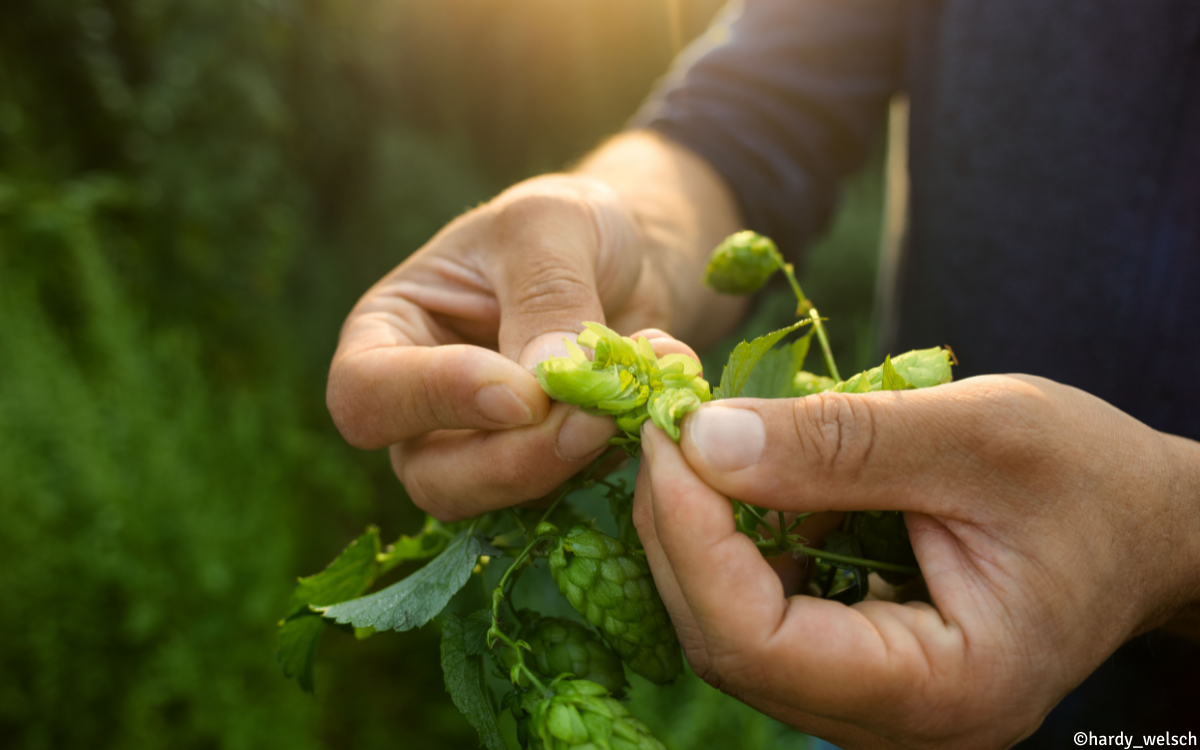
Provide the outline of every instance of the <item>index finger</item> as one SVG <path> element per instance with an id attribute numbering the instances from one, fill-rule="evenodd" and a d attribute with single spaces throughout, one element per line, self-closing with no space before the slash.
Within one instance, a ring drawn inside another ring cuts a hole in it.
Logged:
<path id="1" fill-rule="evenodd" d="M 496 430 L 542 422 L 549 410 L 549 401 L 533 375 L 517 363 L 493 351 L 481 347 L 458 343 L 439 345 L 456 339 L 447 335 L 428 312 L 401 294 L 381 294 L 367 301 L 348 320 L 332 364 L 327 389 L 327 403 L 333 419 L 347 441 L 359 448 L 383 448 L 438 429 L 473 429 Z"/>

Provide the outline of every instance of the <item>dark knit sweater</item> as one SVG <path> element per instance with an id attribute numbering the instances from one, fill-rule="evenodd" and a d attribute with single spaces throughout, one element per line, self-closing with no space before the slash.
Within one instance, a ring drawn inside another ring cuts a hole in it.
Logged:
<path id="1" fill-rule="evenodd" d="M 744 0 L 691 49 L 634 120 L 694 149 L 724 176 L 737 196 L 749 227 L 776 238 L 796 258 L 835 207 L 838 180 L 865 160 L 892 95 L 906 91 L 911 101 L 909 159 L 911 194 L 908 242 L 899 284 L 898 337 L 892 352 L 951 342 L 963 363 L 957 376 L 1004 372 L 1032 373 L 1084 389 L 1160 430 L 1200 440 L 1200 2 L 1191 0 Z M 1200 736 L 1200 649 L 1158 634 L 1130 643 L 1055 711 L 1027 746 L 1067 747 L 1074 731 L 1190 729 Z"/>

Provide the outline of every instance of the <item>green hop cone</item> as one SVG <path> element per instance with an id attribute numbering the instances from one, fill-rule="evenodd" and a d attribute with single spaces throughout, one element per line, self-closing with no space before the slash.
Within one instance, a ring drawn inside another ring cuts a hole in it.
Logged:
<path id="1" fill-rule="evenodd" d="M 617 539 L 585 526 L 576 526 L 557 541 L 549 555 L 551 573 L 560 591 L 577 611 L 602 632 L 607 643 L 619 653 L 630 669 L 657 684 L 666 684 L 682 672 L 682 662 L 678 640 L 644 558 L 633 554 Z"/>
<path id="2" fill-rule="evenodd" d="M 889 360 L 895 374 L 914 387 L 923 388 L 951 382 L 953 377 L 951 370 L 952 361 L 950 351 L 939 346 L 928 349 L 910 351 Z M 886 390 L 884 380 L 885 364 L 860 373 L 828 389 L 835 392 L 852 393 L 861 393 Z"/>
<path id="3" fill-rule="evenodd" d="M 773 241 L 752 231 L 742 231 L 727 237 L 711 254 L 705 272 L 704 281 L 705 285 L 719 292 L 740 295 L 750 294 L 759 290 L 775 272 L 783 267 L 784 261 Z"/>
<path id="4" fill-rule="evenodd" d="M 670 354 L 658 359 L 645 337 L 635 341 L 597 323 L 587 322 L 576 343 L 564 338 L 569 356 L 551 358 L 537 365 L 536 375 L 544 391 L 555 400 L 580 406 L 587 413 L 613 416 L 625 436 L 624 442 L 638 442 L 641 425 L 649 418 L 677 441 L 679 437 L 679 423 L 686 414 L 711 398 L 709 385 L 702 377 L 699 363 L 685 355 Z M 580 347 L 592 348 L 595 357 L 590 360 Z"/>
<path id="5" fill-rule="evenodd" d="M 531 648 L 525 658 L 527 666 L 540 676 L 549 681 L 563 674 L 568 674 L 597 683 L 615 695 L 621 695 L 628 686 L 620 656 L 610 648 L 591 630 L 579 622 L 563 618 L 531 617 L 521 633 L 521 637 Z M 505 650 L 507 665 L 510 669 L 516 658 L 510 650 Z"/>
<path id="6" fill-rule="evenodd" d="M 792 397 L 802 397 L 826 391 L 832 389 L 838 383 L 829 377 L 817 375 L 806 371 L 800 371 L 794 376 L 792 391 Z"/>
<path id="7" fill-rule="evenodd" d="M 539 698 L 536 691 L 530 691 L 522 702 L 528 709 L 519 720 L 519 731 L 530 750 L 666 750 L 665 746 L 655 738 L 641 721 L 632 716 L 624 705 L 612 697 L 602 685 L 586 680 L 555 680 Z"/>

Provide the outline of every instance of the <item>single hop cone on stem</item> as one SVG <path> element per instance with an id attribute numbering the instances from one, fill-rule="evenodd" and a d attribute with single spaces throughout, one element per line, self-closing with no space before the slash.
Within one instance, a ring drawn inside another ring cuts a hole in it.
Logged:
<path id="1" fill-rule="evenodd" d="M 522 701 L 524 711 L 520 711 L 518 735 L 528 750 L 666 750 L 665 746 L 655 738 L 641 721 L 632 716 L 624 705 L 612 697 L 604 687 L 588 680 L 555 680 L 543 695 L 531 690 Z"/>
<path id="2" fill-rule="evenodd" d="M 577 611 L 602 632 L 606 641 L 634 672 L 657 684 L 670 682 L 682 672 L 682 662 L 678 640 L 663 603 L 655 587 L 646 561 L 629 550 L 617 539 L 585 526 L 576 526 L 556 541 L 549 554 L 551 573 L 560 591 Z"/>
<path id="3" fill-rule="evenodd" d="M 521 638 L 531 647 L 525 658 L 528 667 L 548 681 L 565 674 L 597 683 L 616 696 L 622 695 L 628 686 L 620 655 L 606 645 L 598 635 L 586 626 L 573 620 L 554 617 L 539 617 L 534 613 L 522 611 L 525 624 L 521 631 Z M 506 666 L 511 669 L 516 660 L 511 650 L 505 650 Z M 521 687 L 529 687 L 522 682 Z"/>
<path id="4" fill-rule="evenodd" d="M 751 231 L 742 231 L 729 236 L 711 253 L 704 277 L 705 285 L 719 292 L 738 295 L 752 294 L 762 288 L 773 274 L 784 266 L 784 260 L 772 240 Z"/>

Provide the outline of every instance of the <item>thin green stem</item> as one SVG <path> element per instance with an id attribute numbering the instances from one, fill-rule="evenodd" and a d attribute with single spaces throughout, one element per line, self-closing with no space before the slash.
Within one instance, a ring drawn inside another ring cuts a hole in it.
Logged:
<path id="1" fill-rule="evenodd" d="M 797 312 L 798 317 L 807 314 L 811 319 L 824 355 L 825 363 L 830 376 L 836 381 L 842 380 L 835 364 L 827 335 L 817 310 L 804 294 L 796 278 L 793 265 L 789 263 L 785 263 L 779 258 L 780 265 L 798 301 Z"/>
<path id="2" fill-rule="evenodd" d="M 857 566 L 875 570 L 880 570 L 915 575 L 920 574 L 920 569 L 916 567 L 878 561 L 839 554 L 798 545 L 791 548 L 791 551 L 798 552 L 817 559 Z"/>
<path id="3" fill-rule="evenodd" d="M 521 647 L 508 636 L 500 627 L 500 606 L 507 598 L 505 590 L 519 576 L 523 565 L 542 538 L 536 536 L 536 526 L 534 533 L 520 552 L 504 573 L 492 591 L 492 621 L 488 632 L 489 644 L 498 641 L 513 649 L 516 655 L 517 663 L 514 668 L 514 674 L 522 670 L 539 689 L 546 690 L 544 686 L 525 664 Z M 592 476 L 601 464 L 614 454 L 617 448 L 610 448 L 592 462 L 585 470 L 568 481 L 556 499 L 547 507 L 538 524 L 538 528 L 548 520 L 563 500 L 574 491 L 592 482 Z"/>
<path id="4" fill-rule="evenodd" d="M 759 523 L 762 526 L 775 532 L 776 544 L 782 547 L 782 529 L 775 529 L 755 507 L 747 503 L 742 503 L 742 507 L 748 511 Z"/>
<path id="5" fill-rule="evenodd" d="M 795 528 L 813 515 L 813 513 L 804 513 L 798 514 L 788 526 L 787 525 L 786 532 L 788 533 L 792 532 Z"/>
<path id="6" fill-rule="evenodd" d="M 854 511 L 849 511 L 844 514 L 841 531 L 845 533 L 850 533 L 853 525 Z"/>
<path id="7" fill-rule="evenodd" d="M 837 382 L 842 380 L 835 364 L 827 335 L 818 313 L 815 307 L 809 308 L 809 315 L 813 322 L 824 357 L 826 366 L 830 376 Z"/>
<path id="8" fill-rule="evenodd" d="M 785 531 L 786 523 L 783 511 L 777 510 L 776 512 L 778 525 L 777 534 L 781 548 L 785 550 L 790 546 Z"/>

